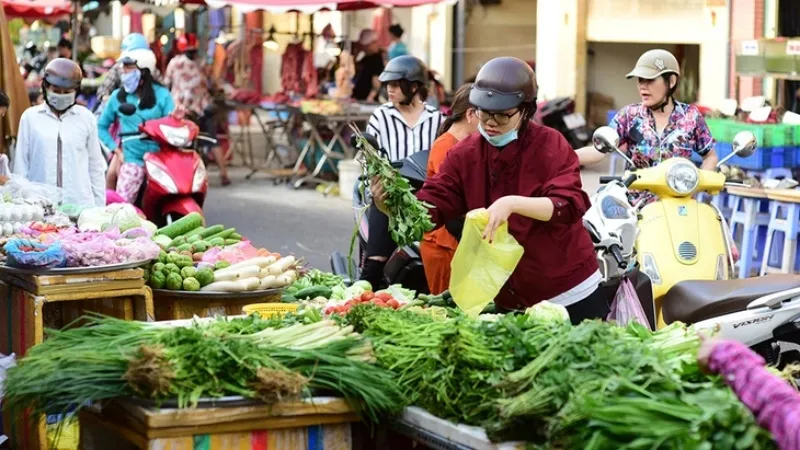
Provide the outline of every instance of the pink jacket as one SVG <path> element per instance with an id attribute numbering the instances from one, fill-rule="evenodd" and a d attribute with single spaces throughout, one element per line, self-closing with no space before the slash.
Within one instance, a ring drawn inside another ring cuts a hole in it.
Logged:
<path id="1" fill-rule="evenodd" d="M 752 411 L 760 425 L 772 433 L 780 449 L 785 450 L 800 450 L 800 394 L 786 382 L 768 372 L 764 366 L 765 360 L 740 343 L 731 341 L 721 341 L 713 349 L 709 359 L 709 369 L 722 375 L 742 402 Z"/>

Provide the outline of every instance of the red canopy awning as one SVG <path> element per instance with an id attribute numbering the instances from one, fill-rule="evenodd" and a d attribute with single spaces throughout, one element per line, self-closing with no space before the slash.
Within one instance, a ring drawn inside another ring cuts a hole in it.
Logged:
<path id="1" fill-rule="evenodd" d="M 219 8 L 225 6 L 234 6 L 245 12 L 260 10 L 276 12 L 297 11 L 307 13 L 311 13 L 322 10 L 336 10 L 343 11 L 376 8 L 381 7 L 410 7 L 431 4 L 441 3 L 449 0 L 206 0 L 206 4 L 213 8 Z"/>
<path id="2" fill-rule="evenodd" d="M 33 19 L 51 19 L 57 16 L 68 15 L 71 13 L 71 3 L 67 0 L 1 0 L 5 14 L 10 19 L 14 18 Z"/>

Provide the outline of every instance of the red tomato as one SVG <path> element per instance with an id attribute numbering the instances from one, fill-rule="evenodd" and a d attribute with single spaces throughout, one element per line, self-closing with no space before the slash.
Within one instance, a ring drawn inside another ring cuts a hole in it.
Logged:
<path id="1" fill-rule="evenodd" d="M 400 306 L 400 305 L 399 301 L 393 298 L 391 298 L 386 302 L 387 306 L 388 306 L 394 309 L 398 309 Z"/>
<path id="2" fill-rule="evenodd" d="M 385 301 L 392 299 L 392 298 L 391 294 L 387 293 L 380 293 L 375 296 L 377 298 L 379 298 Z"/>
<path id="3" fill-rule="evenodd" d="M 379 299 L 375 301 L 374 300 L 374 304 L 380 307 L 387 307 L 387 304 L 383 301 Z"/>
<path id="4" fill-rule="evenodd" d="M 373 299 L 375 295 L 373 292 L 369 291 L 368 291 L 363 294 L 365 301 L 369 301 Z"/>

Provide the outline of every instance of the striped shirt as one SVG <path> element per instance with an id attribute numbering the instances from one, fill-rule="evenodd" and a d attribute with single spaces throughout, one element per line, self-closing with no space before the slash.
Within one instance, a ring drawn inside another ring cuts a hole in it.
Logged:
<path id="1" fill-rule="evenodd" d="M 444 118 L 439 110 L 424 103 L 424 109 L 414 127 L 409 127 L 400 111 L 391 103 L 386 103 L 377 108 L 368 122 L 366 132 L 376 137 L 380 145 L 388 154 L 391 161 L 399 161 L 417 152 L 430 150 L 438 134 L 438 130 Z"/>

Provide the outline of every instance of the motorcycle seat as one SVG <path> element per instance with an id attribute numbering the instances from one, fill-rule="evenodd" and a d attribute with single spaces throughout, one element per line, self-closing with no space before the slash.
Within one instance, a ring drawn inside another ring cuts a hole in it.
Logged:
<path id="1" fill-rule="evenodd" d="M 671 288 L 664 297 L 662 303 L 662 313 L 664 321 L 668 324 L 676 321 L 680 321 L 689 324 L 731 313 L 745 310 L 749 303 L 761 297 L 794 288 L 800 288 L 800 276 L 787 274 L 776 274 L 753 278 L 726 280 L 697 280 L 680 282 Z"/>

